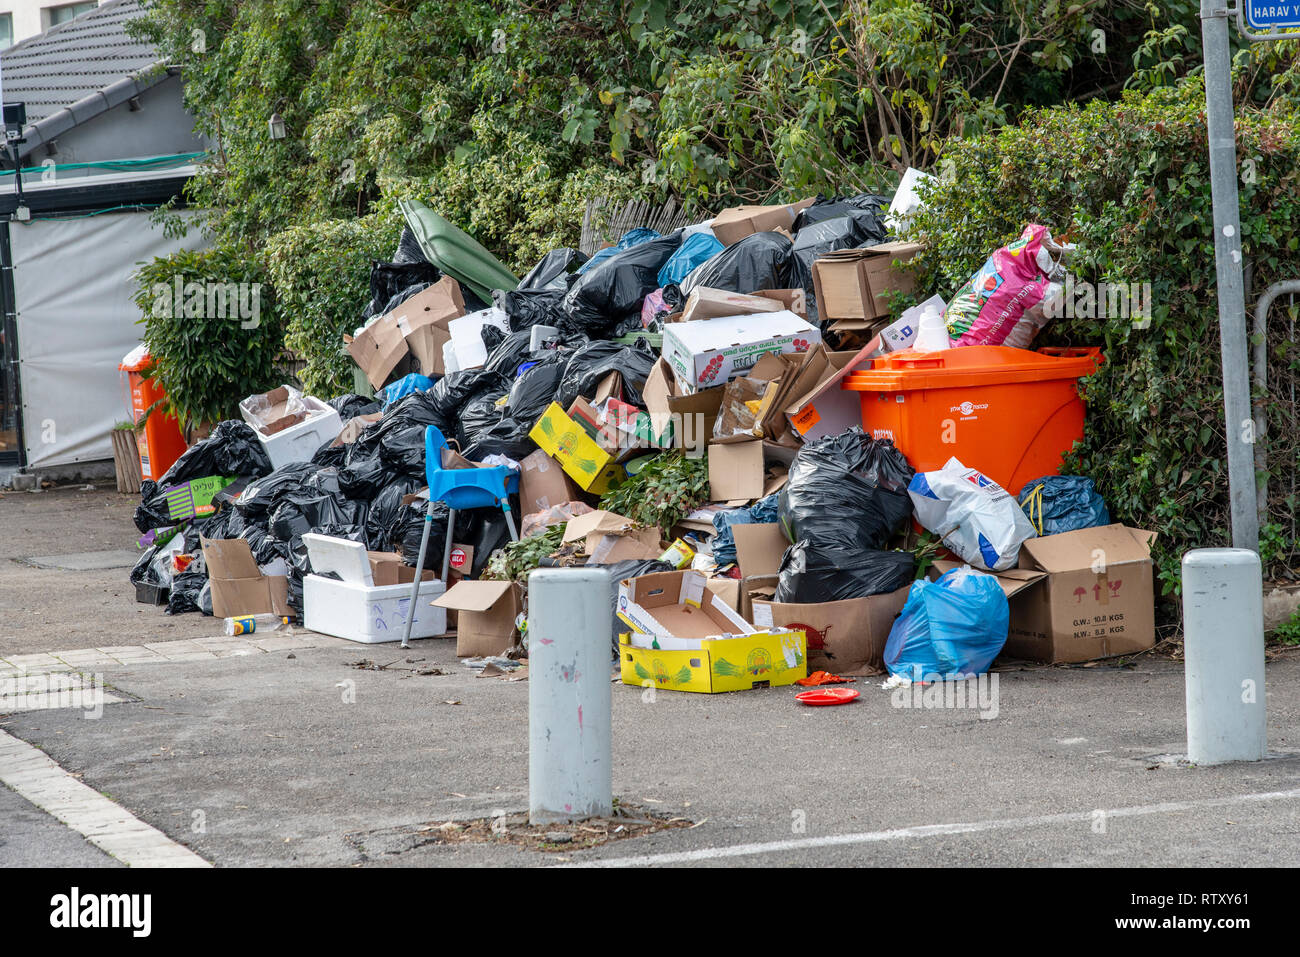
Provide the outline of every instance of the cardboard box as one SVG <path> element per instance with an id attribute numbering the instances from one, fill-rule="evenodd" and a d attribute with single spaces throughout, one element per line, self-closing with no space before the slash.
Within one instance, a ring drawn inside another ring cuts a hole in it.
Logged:
<path id="1" fill-rule="evenodd" d="M 812 270 L 819 315 L 822 320 L 850 320 L 871 321 L 892 315 L 886 294 L 892 291 L 907 293 L 915 290 L 915 279 L 907 272 L 893 266 L 909 261 L 924 248 L 923 244 L 895 241 L 861 249 L 837 250 L 815 261 Z M 831 328 L 841 331 L 838 324 Z"/>
<path id="2" fill-rule="evenodd" d="M 741 437 L 739 441 L 716 441 L 707 447 L 710 501 L 742 504 L 764 497 L 781 488 L 787 477 L 786 471 L 797 450 L 755 438 Z M 776 464 L 784 467 L 777 471 Z"/>
<path id="3" fill-rule="evenodd" d="M 904 606 L 910 585 L 888 594 L 817 604 L 785 603 L 754 599 L 752 603 L 751 619 L 757 627 L 799 629 L 806 633 L 809 671 L 822 670 L 841 675 L 872 675 L 884 673 L 883 654 L 893 623 Z"/>
<path id="4" fill-rule="evenodd" d="M 794 313 L 802 318 L 808 318 L 807 305 L 807 295 L 805 290 L 801 288 L 769 290 L 755 291 L 752 295 L 759 297 L 773 299 L 781 303 L 783 308 Z"/>
<path id="5" fill-rule="evenodd" d="M 448 275 L 409 298 L 362 330 L 353 338 L 343 337 L 349 352 L 374 389 L 380 389 L 404 360 L 414 359 L 418 371 L 428 376 L 444 374 L 443 345 L 450 340 L 450 321 L 464 315 L 464 303 L 458 283 Z"/>
<path id="6" fill-rule="evenodd" d="M 457 612 L 457 637 L 456 654 L 460 657 L 492 656 L 502 654 L 513 646 L 515 639 L 515 620 L 521 608 L 521 590 L 515 583 L 498 581 L 460 581 L 432 604 L 439 607 Z"/>
<path id="7" fill-rule="evenodd" d="M 261 614 L 293 615 L 287 601 L 287 576 L 265 576 L 254 559 L 248 542 L 243 539 L 201 539 L 201 546 L 210 581 L 214 617 L 221 618 Z"/>
<path id="8" fill-rule="evenodd" d="M 701 286 L 693 289 L 686 299 L 677 321 L 686 322 L 715 318 L 781 311 L 787 307 L 774 297 L 760 294 L 747 294 Z"/>
<path id="9" fill-rule="evenodd" d="M 376 586 L 387 586 L 401 584 L 412 584 L 415 579 L 415 569 L 403 563 L 400 554 L 393 552 L 366 551 L 371 573 L 371 583 Z M 437 570 L 425 567 L 421 577 L 421 581 L 438 581 Z"/>
<path id="10" fill-rule="evenodd" d="M 597 510 L 569 519 L 561 542 L 566 543 L 582 541 L 590 562 L 605 565 L 627 560 L 648 560 L 657 558 L 664 552 L 658 528 L 638 528 L 632 520 L 612 512 Z"/>
<path id="11" fill-rule="evenodd" d="M 167 505 L 168 517 L 174 521 L 180 521 L 195 517 L 205 517 L 213 514 L 216 509 L 212 499 L 222 490 L 237 481 L 237 476 L 209 476 L 162 488 Z"/>
<path id="12" fill-rule="evenodd" d="M 666 360 L 661 357 L 653 367 L 643 390 L 643 398 L 650 416 L 652 429 L 657 438 L 661 439 L 671 431 L 671 448 L 696 449 L 702 453 L 712 435 L 713 427 L 721 405 L 724 387 L 718 386 L 691 393 L 683 389 Z"/>
<path id="13" fill-rule="evenodd" d="M 780 523 L 750 523 L 731 525 L 737 552 L 737 563 L 742 577 L 771 576 L 778 573 L 784 554 L 790 544 Z"/>
<path id="14" fill-rule="evenodd" d="M 1048 663 L 1081 662 L 1144 651 L 1156 641 L 1154 614 L 1154 574 L 1149 550 L 1156 533 L 1115 524 L 1027 540 L 1021 545 L 1019 567 L 995 575 L 1009 598 L 1011 627 L 1002 655 Z M 958 566 L 957 562 L 937 561 L 934 568 L 939 573 Z"/>
<path id="15" fill-rule="evenodd" d="M 662 351 L 685 393 L 721 384 L 749 370 L 764 354 L 805 352 L 821 342 L 820 331 L 790 311 L 782 310 L 777 312 L 718 318 L 703 322 L 674 323 L 665 326 Z"/>
<path id="16" fill-rule="evenodd" d="M 713 234 L 725 246 L 729 246 L 753 233 L 781 229 L 787 231 L 791 230 L 798 213 L 812 205 L 816 199 L 808 198 L 789 206 L 781 204 L 764 206 L 746 205 L 725 209 L 710 224 Z"/>
<path id="17" fill-rule="evenodd" d="M 921 317 L 928 307 L 933 306 L 942 314 L 947 305 L 941 296 L 936 295 L 925 301 L 904 311 L 900 318 L 879 332 L 881 352 L 893 352 L 908 348 L 913 344 L 919 331 Z"/>
<path id="18" fill-rule="evenodd" d="M 582 491 L 565 472 L 560 463 L 539 448 L 520 461 L 520 503 L 521 513 L 526 516 L 568 502 L 582 500 Z"/>
<path id="19" fill-rule="evenodd" d="M 687 571 L 653 574 L 619 583 L 618 617 L 633 630 L 620 636 L 621 677 L 625 684 L 710 693 L 789 685 L 807 675 L 804 633 L 786 628 L 759 632 L 706 586 L 706 579 L 700 572 Z"/>
<path id="20" fill-rule="evenodd" d="M 603 449 L 556 403 L 552 403 L 530 432 L 529 437 L 545 452 L 556 459 L 567 474 L 574 479 L 581 489 L 600 496 L 622 482 L 627 476 L 626 471 L 609 452 Z"/>

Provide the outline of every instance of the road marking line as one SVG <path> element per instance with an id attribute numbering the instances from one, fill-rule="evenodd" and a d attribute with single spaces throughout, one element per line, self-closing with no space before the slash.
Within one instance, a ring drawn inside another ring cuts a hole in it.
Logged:
<path id="1" fill-rule="evenodd" d="M 640 867 L 659 864 L 675 864 L 810 849 L 984 832 L 1014 828 L 1073 823 L 1091 823 L 1100 814 L 1106 818 L 1137 817 L 1199 809 L 1300 798 L 1300 788 L 1282 791 L 1244 794 L 1229 797 L 1047 815 L 960 823 L 924 825 L 872 832 L 864 832 L 777 841 L 607 859 L 596 859 L 559 865 L 565 867 Z"/>
<path id="2" fill-rule="evenodd" d="M 147 867 L 211 867 L 210 863 L 69 774 L 41 750 L 0 729 L 0 782 L 82 835 L 91 843 L 128 866 Z"/>

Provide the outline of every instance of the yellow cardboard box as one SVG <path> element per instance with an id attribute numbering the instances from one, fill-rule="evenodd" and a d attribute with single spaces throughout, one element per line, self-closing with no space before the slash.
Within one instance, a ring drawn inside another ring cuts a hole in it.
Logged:
<path id="1" fill-rule="evenodd" d="M 648 575 L 620 583 L 618 615 L 632 630 L 620 636 L 620 670 L 624 684 L 705 693 L 718 693 L 790 685 L 807 675 L 806 635 L 803 631 L 784 628 L 758 631 L 705 587 L 705 578 L 699 572 L 689 570 Z"/>
<path id="2" fill-rule="evenodd" d="M 542 449 L 560 463 L 564 471 L 583 489 L 594 494 L 603 494 L 619 484 L 627 477 L 626 469 L 614 461 L 614 456 L 599 446 L 582 427 L 571 418 L 558 403 L 552 403 L 530 432 L 529 437 Z"/>

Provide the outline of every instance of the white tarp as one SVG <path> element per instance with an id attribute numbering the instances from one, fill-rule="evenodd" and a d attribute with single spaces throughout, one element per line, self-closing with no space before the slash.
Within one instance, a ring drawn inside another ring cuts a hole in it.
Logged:
<path id="1" fill-rule="evenodd" d="M 10 223 L 27 467 L 47 467 L 112 458 L 110 431 L 114 423 L 131 418 L 129 393 L 117 365 L 141 340 L 140 310 L 131 300 L 135 287 L 132 277 L 138 263 L 185 248 L 199 248 L 204 244 L 197 230 L 182 240 L 168 239 L 145 211 Z"/>

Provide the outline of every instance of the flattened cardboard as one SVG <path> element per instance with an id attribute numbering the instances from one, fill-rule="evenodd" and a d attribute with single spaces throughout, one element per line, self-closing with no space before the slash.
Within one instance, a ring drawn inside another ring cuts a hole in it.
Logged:
<path id="1" fill-rule="evenodd" d="M 773 299 L 781 303 L 784 308 L 803 318 L 807 319 L 807 295 L 804 289 L 799 288 L 791 289 L 769 290 L 754 291 L 753 296 Z"/>
<path id="2" fill-rule="evenodd" d="M 709 445 L 707 451 L 711 501 L 749 501 L 762 497 L 764 486 L 764 453 L 762 440 L 754 439 L 732 443 L 716 443 Z"/>
<path id="3" fill-rule="evenodd" d="M 888 594 L 818 604 L 780 603 L 754 598 L 750 616 L 756 627 L 792 628 L 804 631 L 807 637 L 809 671 L 823 670 L 840 675 L 858 676 L 884 674 L 883 654 L 893 623 L 904 606 L 910 585 Z"/>
<path id="4" fill-rule="evenodd" d="M 562 540 L 563 544 L 585 539 L 589 534 L 608 535 L 618 535 L 634 531 L 636 526 L 630 518 L 605 510 L 597 510 L 571 518 L 567 523 Z"/>
<path id="5" fill-rule="evenodd" d="M 335 447 L 353 444 L 363 431 L 374 423 L 382 420 L 382 413 L 372 413 L 351 418 L 344 425 L 340 433 L 331 444 Z"/>
<path id="6" fill-rule="evenodd" d="M 406 341 L 397 324 L 395 315 L 389 314 L 368 325 L 354 338 L 343 337 L 349 353 L 374 389 L 378 390 L 386 384 L 391 373 L 409 353 Z"/>
<path id="7" fill-rule="evenodd" d="M 457 638 L 456 653 L 458 657 L 487 656 L 503 654 L 514 644 L 515 619 L 520 609 L 520 589 L 512 582 L 463 580 L 455 584 L 431 604 L 457 612 Z"/>
<path id="8" fill-rule="evenodd" d="M 582 490 L 565 472 L 560 463 L 539 448 L 521 460 L 520 485 L 521 512 L 525 515 L 533 514 L 570 501 L 582 501 Z"/>
<path id="9" fill-rule="evenodd" d="M 774 297 L 760 294 L 745 294 L 708 287 L 697 287 L 692 290 L 682 308 L 679 321 L 684 322 L 777 311 L 788 308 Z"/>
<path id="10" fill-rule="evenodd" d="M 779 229 L 788 231 L 792 228 L 798 213 L 812 205 L 816 198 L 807 198 L 794 204 L 787 205 L 781 204 L 763 206 L 747 205 L 729 208 L 721 212 L 710 224 L 714 236 L 725 246 L 729 246 L 754 233 Z"/>
<path id="11" fill-rule="evenodd" d="M 201 539 L 201 546 L 210 581 L 214 616 L 221 618 L 261 614 L 293 615 L 287 601 L 287 578 L 283 576 L 264 576 L 252 555 L 248 542 L 243 539 Z"/>
<path id="12" fill-rule="evenodd" d="M 872 355 L 876 348 L 872 343 L 852 355 L 841 352 L 828 354 L 828 363 L 817 382 L 786 407 L 785 415 L 792 428 L 806 442 L 828 435 L 840 434 L 853 426 L 862 424 L 861 405 L 858 394 L 842 389 L 842 382 L 853 371 L 870 368 Z"/>

